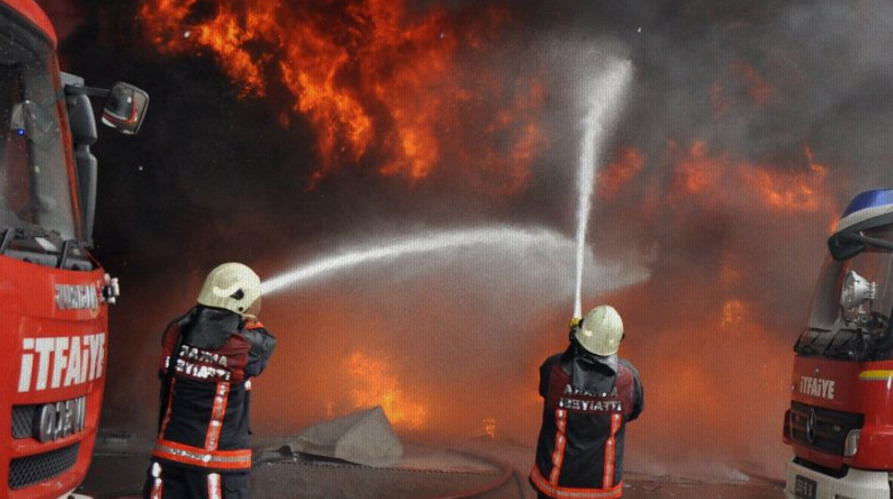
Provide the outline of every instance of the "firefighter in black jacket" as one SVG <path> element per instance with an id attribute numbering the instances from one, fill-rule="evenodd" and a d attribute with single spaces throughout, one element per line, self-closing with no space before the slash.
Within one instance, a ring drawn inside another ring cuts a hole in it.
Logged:
<path id="1" fill-rule="evenodd" d="M 207 277 L 197 299 L 197 305 L 180 318 L 169 324 L 163 335 L 159 373 L 162 383 L 158 432 L 143 492 L 144 498 L 195 498 L 224 499 L 249 497 L 248 477 L 251 467 L 249 424 L 250 378 L 262 373 L 275 345 L 275 338 L 255 319 L 260 307 L 260 279 L 249 267 L 238 263 L 225 263 L 212 270 Z"/>
<path id="2" fill-rule="evenodd" d="M 539 392 L 544 399 L 544 407 L 534 466 L 530 475 L 530 481 L 540 497 L 590 499 L 618 498 L 622 496 L 622 465 L 625 425 L 638 417 L 643 408 L 643 392 L 638 373 L 630 363 L 616 355 L 624 333 L 622 321 L 616 310 L 609 305 L 600 305 L 589 312 L 582 321 L 572 323 L 569 346 L 566 351 L 549 357 L 541 366 Z"/>

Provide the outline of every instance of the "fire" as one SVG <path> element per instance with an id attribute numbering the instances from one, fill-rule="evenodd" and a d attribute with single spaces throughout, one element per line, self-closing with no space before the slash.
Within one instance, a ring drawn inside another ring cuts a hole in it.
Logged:
<path id="1" fill-rule="evenodd" d="M 697 141 L 688 148 L 687 154 L 681 157 L 675 166 L 674 191 L 687 195 L 694 195 L 699 194 L 718 183 L 719 179 L 723 174 L 724 165 L 707 155 L 707 147 L 705 142 Z M 671 148 L 675 148 L 676 144 L 670 144 Z"/>
<path id="2" fill-rule="evenodd" d="M 673 168 L 673 186 L 669 198 L 680 202 L 690 196 L 699 196 L 705 204 L 713 205 L 734 203 L 736 199 L 749 201 L 758 200 L 759 205 L 776 212 L 794 213 L 821 213 L 833 218 L 834 206 L 831 190 L 826 181 L 828 168 L 815 162 L 809 146 L 803 148 L 804 165 L 799 165 L 785 170 L 771 165 L 759 165 L 723 154 L 712 156 L 705 141 L 697 141 L 684 150 L 674 143 L 670 143 L 668 147 L 676 159 Z"/>
<path id="3" fill-rule="evenodd" d="M 744 320 L 745 312 L 745 306 L 741 300 L 735 299 L 727 300 L 723 305 L 722 316 L 720 323 L 720 329 L 737 326 L 741 325 Z"/>
<path id="4" fill-rule="evenodd" d="M 224 69 L 230 77 L 243 83 L 243 95 L 251 93 L 263 96 L 265 83 L 262 73 L 262 66 L 244 46 L 258 40 L 254 30 L 269 24 L 273 18 L 273 8 L 262 6 L 245 17 L 244 22 L 240 20 L 239 15 L 227 4 L 219 5 L 217 15 L 204 23 L 190 26 L 187 20 L 198 5 L 198 0 L 159 0 L 154 4 L 144 4 L 140 12 L 141 19 L 155 20 L 148 25 L 157 27 L 163 16 L 168 26 L 180 28 L 171 30 L 149 29 L 148 35 L 155 46 L 164 51 L 177 52 L 190 45 L 206 46 L 221 59 L 228 61 Z"/>
<path id="5" fill-rule="evenodd" d="M 669 434 L 683 435 L 671 444 L 672 452 L 664 455 L 658 445 L 648 449 L 667 462 L 686 452 L 710 457 L 711 449 L 722 448 L 722 455 L 743 462 L 754 456 L 772 460 L 788 451 L 779 440 L 766 439 L 766 428 L 780 428 L 780 418 L 789 402 L 790 349 L 808 311 L 809 294 L 802 291 L 813 283 L 824 255 L 822 228 L 837 215 L 835 170 L 825 163 L 818 149 L 803 145 L 793 159 L 772 162 L 739 155 L 706 140 L 670 143 L 637 157 L 631 145 L 604 169 L 599 192 L 604 208 L 618 214 L 617 233 L 634 233 L 641 223 L 645 241 L 653 241 L 655 258 L 651 280 L 612 299 L 630 323 L 627 343 L 620 352 L 640 369 L 648 401 L 641 422 L 630 428 L 629 439 L 645 448 Z M 691 414 L 709 414 L 694 436 L 691 431 Z M 633 318 L 647 310 L 649 317 Z M 662 394 L 648 399 L 647 393 Z M 648 414 L 660 414 L 655 421 Z"/>
<path id="6" fill-rule="evenodd" d="M 814 162 L 812 152 L 808 146 L 804 146 L 804 156 L 807 163 L 807 169 L 800 169 L 789 172 L 773 172 L 765 169 L 753 168 L 742 169 L 741 174 L 746 184 L 761 195 L 767 205 L 779 211 L 798 212 L 814 212 L 825 209 L 830 209 L 831 201 L 827 195 L 823 196 L 824 184 L 827 168 Z"/>
<path id="7" fill-rule="evenodd" d="M 786 450 L 780 440 L 766 437 L 767 429 L 780 428 L 780 418 L 785 409 L 791 357 L 787 355 L 793 340 L 764 309 L 763 293 L 753 293 L 752 255 L 733 241 L 721 255 L 721 265 L 707 265 L 703 259 L 685 263 L 672 256 L 678 267 L 662 274 L 662 280 L 640 288 L 626 290 L 610 298 L 621 310 L 629 312 L 628 336 L 619 354 L 638 367 L 645 389 L 645 411 L 638 421 L 630 425 L 627 436 L 630 448 L 639 449 L 630 458 L 630 467 L 641 467 L 653 459 L 670 469 L 677 465 L 684 469 L 685 464 L 678 462 L 678 456 L 697 454 L 700 460 L 764 463 Z M 633 318 L 646 309 L 649 317 Z M 692 414 L 706 416 L 693 423 Z M 739 280 L 737 268 L 747 277 Z M 650 457 L 643 462 L 638 460 L 644 455 Z"/>
<path id="8" fill-rule="evenodd" d="M 497 419 L 492 417 L 488 417 L 483 419 L 484 427 L 484 435 L 494 440 L 497 436 Z"/>
<path id="9" fill-rule="evenodd" d="M 743 84 L 746 95 L 750 98 L 752 102 L 760 106 L 766 105 L 769 101 L 774 91 L 772 87 L 767 80 L 758 73 L 751 64 L 744 62 L 739 62 L 732 65 L 731 72 L 740 79 Z"/>
<path id="10" fill-rule="evenodd" d="M 362 408 L 381 406 L 389 421 L 396 426 L 411 429 L 423 429 L 428 419 L 427 411 L 422 404 L 412 401 L 402 388 L 399 380 L 393 373 L 389 365 L 362 352 L 357 351 L 352 353 L 343 363 L 343 368 L 350 378 L 351 394 L 355 407 Z"/>
<path id="11" fill-rule="evenodd" d="M 407 7 L 404 0 L 356 0 L 351 2 L 290 4 L 276 0 L 245 2 L 234 0 L 221 1 L 212 5 L 196 0 L 144 0 L 139 14 L 149 41 L 161 52 L 169 54 L 211 53 L 230 78 L 239 85 L 241 96 L 264 97 L 270 88 L 284 87 L 295 101 L 289 105 L 292 113 L 300 115 L 315 128 L 319 168 L 310 176 L 310 186 L 348 164 L 376 164 L 379 175 L 400 176 L 416 183 L 444 165 L 459 169 L 461 178 L 483 191 L 514 192 L 525 185 L 529 166 L 546 143 L 538 120 L 545 93 L 534 75 L 508 77 L 458 63 L 484 57 L 489 44 L 511 20 L 506 10 L 492 6 L 472 16 L 435 7 L 425 10 Z M 292 120 L 280 113 L 277 123 L 288 127 Z"/>
<path id="12" fill-rule="evenodd" d="M 768 80 L 757 71 L 751 63 L 740 61 L 730 65 L 727 71 L 707 89 L 713 110 L 713 118 L 718 119 L 727 115 L 734 106 L 733 101 L 747 101 L 751 106 L 764 107 L 769 105 L 777 91 Z"/>
<path id="13" fill-rule="evenodd" d="M 620 189 L 634 180 L 642 169 L 645 162 L 645 156 L 633 147 L 626 146 L 619 149 L 616 155 L 615 160 L 601 169 L 598 175 L 597 186 L 597 193 L 599 197 L 608 200 L 612 200 L 617 196 Z"/>

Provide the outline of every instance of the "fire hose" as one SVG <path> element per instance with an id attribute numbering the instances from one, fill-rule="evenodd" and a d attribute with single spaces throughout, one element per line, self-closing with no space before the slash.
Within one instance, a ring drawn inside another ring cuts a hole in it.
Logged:
<path id="1" fill-rule="evenodd" d="M 517 487 L 518 497 L 523 499 L 524 495 L 522 483 L 513 467 L 501 461 L 491 458 L 460 451 L 456 451 L 457 453 L 483 460 L 499 468 L 500 474 L 498 478 L 490 482 L 469 490 L 443 496 L 438 496 L 431 499 L 464 499 L 477 497 L 495 491 L 504 486 L 513 478 Z"/>

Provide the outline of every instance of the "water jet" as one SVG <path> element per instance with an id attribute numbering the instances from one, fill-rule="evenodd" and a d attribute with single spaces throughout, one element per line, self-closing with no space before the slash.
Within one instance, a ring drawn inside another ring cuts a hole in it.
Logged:
<path id="1" fill-rule="evenodd" d="M 501 225 L 426 231 L 414 235 L 361 244 L 346 249 L 334 255 L 317 259 L 282 272 L 264 281 L 261 286 L 262 293 L 266 296 L 274 295 L 290 289 L 298 288 L 319 280 L 359 267 L 390 264 L 399 259 L 413 256 L 430 255 L 447 255 L 464 248 L 486 249 L 491 252 L 504 252 L 512 257 L 521 258 L 529 250 L 537 249 L 539 254 L 556 256 L 572 251 L 573 243 L 565 236 L 554 231 L 540 227 L 517 227 Z"/>
<path id="2" fill-rule="evenodd" d="M 577 180 L 578 198 L 576 240 L 577 249 L 576 258 L 576 285 L 573 317 L 578 318 L 582 317 L 582 287 L 584 258 L 587 232 L 592 201 L 592 195 L 595 185 L 597 164 L 608 136 L 614 124 L 632 75 L 632 65 L 630 61 L 619 61 L 611 65 L 608 70 L 594 78 L 583 90 L 587 110 L 584 120 L 584 133 L 582 139 Z"/>

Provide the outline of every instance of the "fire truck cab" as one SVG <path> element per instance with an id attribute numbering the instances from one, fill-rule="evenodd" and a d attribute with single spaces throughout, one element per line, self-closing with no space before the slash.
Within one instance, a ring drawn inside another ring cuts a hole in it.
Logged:
<path id="1" fill-rule="evenodd" d="M 833 234 L 828 241 L 829 255 L 817 284 L 809 322 L 794 346 L 795 358 L 791 383 L 791 404 L 784 417 L 784 442 L 792 446 L 794 455 L 787 464 L 785 493 L 788 498 L 827 499 L 892 499 L 893 461 L 893 338 L 889 320 L 893 312 L 893 190 L 871 190 L 857 195 L 845 210 Z"/>
<path id="2" fill-rule="evenodd" d="M 45 13 L 31 0 L 0 0 L 0 349 L 5 355 L 0 367 L 0 427 L 7 428 L 0 433 L 0 498 L 64 498 L 82 482 L 89 465 L 98 424 L 103 393 L 108 335 L 108 306 L 117 297 L 117 286 L 90 253 L 96 190 L 97 161 L 89 149 L 98 137 L 90 96 L 106 96 L 106 105 L 101 121 L 128 135 L 138 131 L 149 99 L 143 91 L 122 83 L 109 90 L 86 87 L 82 79 L 60 72 L 56 54 L 56 35 Z"/>

